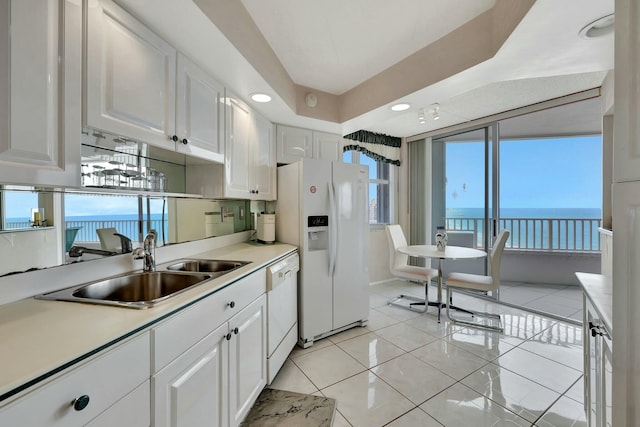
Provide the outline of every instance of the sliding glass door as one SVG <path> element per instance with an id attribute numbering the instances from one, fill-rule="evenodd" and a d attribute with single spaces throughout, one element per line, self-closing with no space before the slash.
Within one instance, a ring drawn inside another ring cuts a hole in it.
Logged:
<path id="1" fill-rule="evenodd" d="M 437 226 L 444 226 L 447 231 L 449 245 L 472 247 L 489 252 L 497 230 L 499 208 L 498 203 L 498 176 L 497 124 L 465 132 L 442 136 L 432 141 L 432 186 L 432 225 L 431 236 L 435 235 Z M 479 274 L 487 274 L 488 260 L 475 260 L 455 261 L 455 271 Z M 446 275 L 454 264 L 444 266 Z"/>

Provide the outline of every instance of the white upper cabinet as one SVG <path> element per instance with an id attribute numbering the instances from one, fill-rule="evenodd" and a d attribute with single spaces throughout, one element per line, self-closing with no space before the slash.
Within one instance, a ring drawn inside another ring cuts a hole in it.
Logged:
<path id="1" fill-rule="evenodd" d="M 232 94 L 227 93 L 226 99 L 225 128 L 225 171 L 223 197 L 259 200 L 276 200 L 276 175 L 275 148 L 273 142 L 273 125 L 267 120 L 256 114 L 244 103 Z"/>
<path id="2" fill-rule="evenodd" d="M 221 137 L 223 130 L 223 104 L 224 88 L 207 73 L 148 28 L 110 0 L 102 0 L 89 3 L 87 18 L 87 40 L 85 112 L 85 125 L 214 162 L 223 163 L 224 159 Z"/>
<path id="3" fill-rule="evenodd" d="M 110 0 L 103 0 L 89 3 L 86 26 L 87 48 L 86 62 L 85 125 L 143 141 L 158 146 L 173 150 L 175 146 L 173 139 L 175 127 L 175 94 L 176 50 L 153 32 Z"/>
<path id="4" fill-rule="evenodd" d="M 309 158 L 313 157 L 313 143 L 311 130 L 285 126 L 277 125 L 277 163 L 282 163 L 287 164 L 296 162 L 303 158 Z"/>
<path id="5" fill-rule="evenodd" d="M 252 114 L 250 108 L 236 97 L 232 96 L 227 96 L 226 100 L 225 147 L 225 186 L 224 197 L 249 198 L 251 188 L 251 183 L 250 179 L 251 171 L 250 165 L 252 162 L 251 141 L 252 135 Z"/>
<path id="6" fill-rule="evenodd" d="M 183 153 L 221 163 L 225 161 L 221 142 L 223 131 L 223 116 L 224 88 L 195 64 L 182 55 L 178 53 L 177 73 L 176 136 L 177 134 L 176 150 Z"/>
<path id="7" fill-rule="evenodd" d="M 342 160 L 342 138 L 340 135 L 314 131 L 307 129 L 277 125 L 277 163 L 282 164 L 294 163 L 304 158 L 311 158 L 338 161 Z"/>
<path id="8" fill-rule="evenodd" d="M 81 120 L 79 104 L 81 93 L 82 11 L 79 2 L 59 0 L 10 0 L 0 2 L 0 181 L 4 183 L 80 186 L 80 142 Z"/>
<path id="9" fill-rule="evenodd" d="M 342 159 L 342 141 L 343 139 L 340 135 L 313 131 L 313 158 L 333 161 Z"/>
<path id="10" fill-rule="evenodd" d="M 252 170 L 254 175 L 252 178 L 254 193 L 250 193 L 257 199 L 262 200 L 276 200 L 277 196 L 277 192 L 276 177 L 277 173 L 276 166 L 276 157 L 274 135 L 274 127 L 271 122 L 259 115 L 254 113 L 254 164 Z"/>

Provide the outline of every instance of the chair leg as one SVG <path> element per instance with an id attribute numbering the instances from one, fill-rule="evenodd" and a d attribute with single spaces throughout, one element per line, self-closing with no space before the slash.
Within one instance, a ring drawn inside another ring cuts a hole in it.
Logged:
<path id="1" fill-rule="evenodd" d="M 425 297 L 424 299 L 416 297 L 410 295 L 406 295 L 402 294 L 387 301 L 387 304 L 396 306 L 420 313 L 426 313 L 428 306 L 428 282 L 424 282 L 425 292 Z M 405 300 L 409 301 L 409 305 L 400 303 L 401 300 Z M 424 309 L 419 309 L 415 306 L 424 306 Z"/>
<path id="2" fill-rule="evenodd" d="M 455 324 L 461 324 L 473 327 L 481 328 L 493 331 L 500 332 L 504 331 L 501 321 L 501 316 L 497 314 L 492 313 L 457 309 L 470 314 L 474 317 L 480 317 L 493 318 L 498 320 L 498 326 L 493 326 L 485 325 L 481 323 L 473 322 L 457 319 L 451 315 L 450 311 L 451 303 L 450 304 L 453 289 L 447 285 L 447 299 L 446 314 L 450 321 Z"/>

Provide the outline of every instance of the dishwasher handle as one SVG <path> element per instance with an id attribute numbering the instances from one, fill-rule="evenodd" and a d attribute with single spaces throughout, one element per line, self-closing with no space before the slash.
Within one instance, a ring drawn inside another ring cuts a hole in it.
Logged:
<path id="1" fill-rule="evenodd" d="M 268 292 L 277 287 L 277 286 L 293 277 L 299 270 L 299 256 L 295 254 L 280 261 L 272 265 L 267 268 L 267 292 Z"/>

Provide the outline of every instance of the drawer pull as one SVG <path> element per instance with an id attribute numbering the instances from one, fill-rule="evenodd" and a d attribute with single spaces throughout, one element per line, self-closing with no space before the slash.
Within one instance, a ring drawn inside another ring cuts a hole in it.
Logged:
<path id="1" fill-rule="evenodd" d="M 236 302 L 232 301 L 228 303 L 227 302 L 227 306 L 231 307 L 229 308 L 233 308 L 235 307 L 235 303 Z"/>
<path id="2" fill-rule="evenodd" d="M 75 399 L 74 399 L 72 403 L 74 408 L 76 411 L 80 411 L 84 409 L 88 406 L 90 399 L 88 395 L 83 395 L 79 397 Z"/>
<path id="3" fill-rule="evenodd" d="M 239 328 L 237 326 L 236 329 L 235 327 L 233 331 L 236 336 L 239 332 Z"/>
<path id="4" fill-rule="evenodd" d="M 228 333 L 225 337 L 228 342 L 232 337 L 232 334 L 230 333 Z"/>

